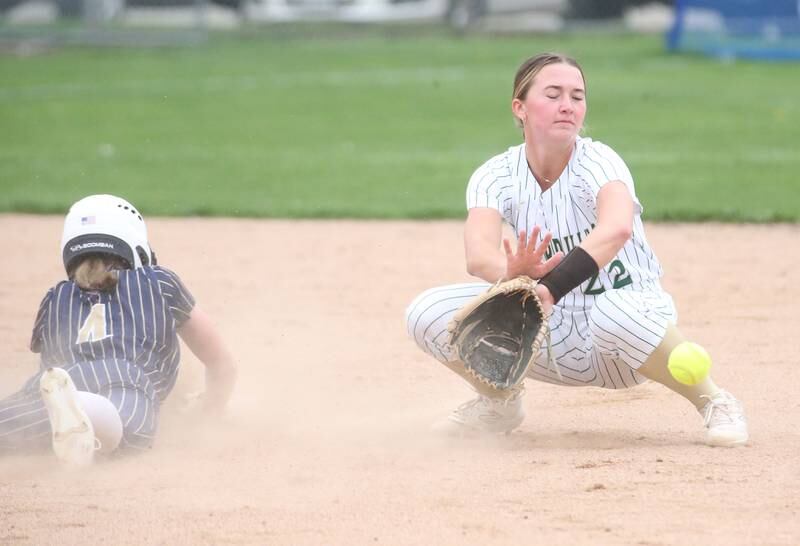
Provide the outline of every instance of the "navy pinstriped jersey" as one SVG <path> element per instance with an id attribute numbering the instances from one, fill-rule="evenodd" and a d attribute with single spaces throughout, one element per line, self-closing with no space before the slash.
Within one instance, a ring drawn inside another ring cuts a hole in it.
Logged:
<path id="1" fill-rule="evenodd" d="M 119 283 L 111 292 L 83 291 L 73 281 L 62 281 L 48 291 L 41 303 L 32 334 L 31 349 L 41 354 L 41 369 L 56 365 L 80 374 L 88 386 L 131 385 L 143 390 L 151 396 L 163 401 L 174 385 L 179 368 L 180 352 L 177 330 L 188 318 L 194 305 L 194 299 L 176 274 L 160 266 L 119 271 Z"/>

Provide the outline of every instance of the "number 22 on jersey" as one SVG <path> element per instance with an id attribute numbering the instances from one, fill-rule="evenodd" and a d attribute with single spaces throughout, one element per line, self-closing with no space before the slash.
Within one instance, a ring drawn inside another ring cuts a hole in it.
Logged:
<path id="1" fill-rule="evenodd" d="M 609 264 L 608 273 L 613 282 L 612 289 L 618 289 L 633 283 L 629 272 L 627 272 L 623 264 L 620 260 L 616 259 Z M 590 295 L 597 295 L 602 294 L 606 290 L 599 278 L 599 271 L 591 279 L 584 293 Z"/>

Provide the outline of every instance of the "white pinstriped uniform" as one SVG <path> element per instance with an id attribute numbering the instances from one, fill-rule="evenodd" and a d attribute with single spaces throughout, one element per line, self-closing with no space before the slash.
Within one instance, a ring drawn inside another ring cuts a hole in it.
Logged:
<path id="1" fill-rule="evenodd" d="M 152 443 L 157 429 L 158 409 L 173 387 L 178 373 L 181 352 L 176 330 L 189 318 L 195 300 L 174 272 L 160 266 L 120 271 L 117 287 L 109 292 L 83 291 L 73 281 L 62 281 L 48 291 L 40 306 L 32 333 L 31 350 L 41 354 L 40 371 L 26 382 L 21 391 L 0 401 L 0 451 L 49 445 L 50 422 L 38 389 L 41 375 L 48 367 L 64 367 L 79 391 L 91 392 L 107 397 L 119 412 L 123 427 L 122 448 L 147 449 Z M 95 326 L 91 334 L 83 329 Z"/>
<path id="2" fill-rule="evenodd" d="M 642 211 L 629 170 L 620 157 L 610 148 L 602 143 L 579 137 L 567 167 L 553 186 L 543 192 L 528 168 L 524 144 L 512 147 L 487 161 L 472 174 L 467 190 L 467 208 L 487 207 L 497 210 L 516 233 L 525 230 L 529 235 L 535 226 L 554 235 L 546 257 L 560 250 L 566 253 L 579 244 L 597 222 L 596 198 L 601 187 L 609 181 L 619 180 L 625 183 L 634 200 L 635 212 L 632 236 L 613 260 L 595 276 L 565 295 L 554 307 L 550 320 L 552 352 L 562 377 L 547 362 L 547 354 L 544 350 L 528 373 L 530 378 L 557 384 L 611 388 L 626 388 L 642 382 L 644 378 L 635 371 L 662 340 L 668 324 L 677 322 L 677 314 L 672 299 L 661 287 L 659 280 L 662 270 L 646 239 L 640 215 Z M 488 288 L 489 283 L 481 282 L 438 287 L 423 292 L 409 306 L 406 312 L 408 333 L 422 349 L 442 362 L 457 358 L 447 341 L 447 325 L 455 312 L 471 299 Z"/>

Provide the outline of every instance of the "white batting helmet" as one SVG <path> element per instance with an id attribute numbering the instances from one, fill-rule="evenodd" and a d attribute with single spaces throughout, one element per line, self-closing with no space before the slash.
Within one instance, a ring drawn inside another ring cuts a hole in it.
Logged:
<path id="1" fill-rule="evenodd" d="M 65 268 L 68 273 L 74 260 L 80 256 L 92 253 L 103 253 L 117 256 L 126 261 L 131 269 L 156 264 L 155 255 L 149 245 L 145 223 L 142 216 L 128 201 L 116 196 L 102 194 L 85 197 L 72 205 L 65 219 L 61 243 L 62 256 Z"/>

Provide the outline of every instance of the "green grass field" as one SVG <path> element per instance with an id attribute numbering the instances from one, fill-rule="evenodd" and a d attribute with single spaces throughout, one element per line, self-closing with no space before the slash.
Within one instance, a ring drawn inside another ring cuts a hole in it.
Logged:
<path id="1" fill-rule="evenodd" d="M 321 37 L 266 28 L 259 32 L 216 36 L 201 46 L 169 49 L 66 49 L 28 58 L 0 55 L 0 211 L 63 212 L 70 202 L 88 193 L 107 192 L 126 196 L 150 215 L 205 215 L 285 217 L 431 218 L 464 216 L 464 190 L 469 175 L 482 161 L 521 141 L 509 111 L 511 83 L 516 66 L 528 55 L 552 48 L 578 56 L 588 76 L 588 135 L 614 147 L 630 165 L 648 220 L 797 221 L 800 216 L 800 146 L 797 139 L 800 113 L 796 92 L 798 65 L 733 63 L 665 54 L 660 38 L 596 34 L 529 37 L 455 37 L 442 30 L 340 32 Z"/>

